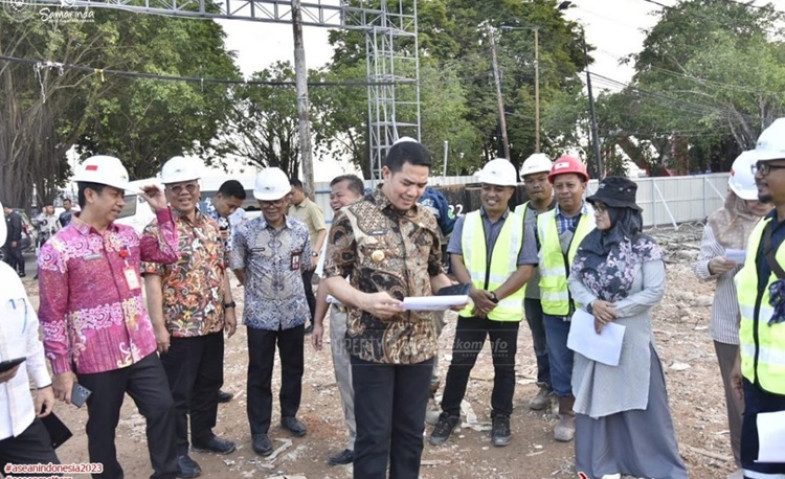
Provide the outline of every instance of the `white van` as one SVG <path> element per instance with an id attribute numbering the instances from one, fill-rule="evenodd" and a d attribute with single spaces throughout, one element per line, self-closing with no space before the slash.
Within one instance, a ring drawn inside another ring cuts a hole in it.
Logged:
<path id="1" fill-rule="evenodd" d="M 138 194 L 141 187 L 147 185 L 154 184 L 164 189 L 157 178 L 147 178 L 149 179 L 138 180 L 130 182 L 130 189 L 126 191 L 125 200 L 126 204 L 115 222 L 133 227 L 136 232 L 141 235 L 144 228 L 156 217 L 152 209 L 142 197 Z"/>
<path id="2" fill-rule="evenodd" d="M 125 198 L 126 204 L 116 223 L 132 226 L 140 234 L 147 225 L 155 218 L 155 214 L 147 203 L 138 193 L 140 188 L 147 185 L 154 184 L 163 190 L 163 186 L 158 178 L 150 178 L 130 182 L 131 189 L 127 190 Z M 200 179 L 201 199 L 208 200 L 214 197 L 223 183 L 228 180 L 233 179 L 240 181 L 246 192 L 246 198 L 242 206 L 246 211 L 248 219 L 253 219 L 261 214 L 257 200 L 253 197 L 253 189 L 255 176 L 240 176 L 223 175 L 219 176 L 208 176 Z"/>

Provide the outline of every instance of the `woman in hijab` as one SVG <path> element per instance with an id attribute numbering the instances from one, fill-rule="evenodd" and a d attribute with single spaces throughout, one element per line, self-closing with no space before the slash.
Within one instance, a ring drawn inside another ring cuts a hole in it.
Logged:
<path id="1" fill-rule="evenodd" d="M 584 239 L 578 250 L 568 282 L 573 299 L 594 318 L 595 331 L 599 334 L 604 326 L 612 321 L 625 327 L 619 365 L 611 366 L 591 360 L 575 352 L 572 386 L 575 397 L 576 428 L 575 443 L 576 470 L 588 478 L 600 478 L 606 475 L 628 474 L 637 477 L 664 479 L 687 479 L 687 472 L 679 454 L 670 413 L 663 370 L 654 345 L 651 322 L 651 309 L 662 300 L 665 288 L 665 270 L 662 251 L 651 237 L 642 234 L 641 208 L 635 203 L 637 184 L 625 178 L 609 177 L 601 181 L 597 193 L 586 200 L 594 205 L 597 228 Z"/>
<path id="2" fill-rule="evenodd" d="M 741 429 L 744 403 L 732 390 L 730 376 L 733 363 L 739 352 L 739 329 L 740 313 L 736 290 L 733 278 L 743 265 L 728 259 L 728 250 L 746 250 L 748 237 L 758 220 L 770 211 L 771 206 L 757 202 L 758 193 L 751 167 L 757 161 L 752 150 L 743 153 L 734 161 L 729 178 L 729 189 L 724 206 L 710 214 L 703 233 L 698 261 L 693 264 L 695 274 L 699 280 L 716 280 L 716 288 L 712 309 L 710 330 L 723 382 L 732 450 L 737 469 L 728 479 L 741 479 L 743 475 L 740 464 Z"/>

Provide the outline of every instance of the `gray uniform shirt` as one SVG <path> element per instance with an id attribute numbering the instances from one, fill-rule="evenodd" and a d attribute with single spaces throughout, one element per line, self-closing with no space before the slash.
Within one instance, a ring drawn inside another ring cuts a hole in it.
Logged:
<path id="1" fill-rule="evenodd" d="M 535 238 L 534 229 L 527 225 L 525 229 L 522 247 L 519 253 L 517 263 L 518 266 L 528 264 L 537 266 L 538 262 L 538 256 Z M 506 219 L 512 213 L 508 210 L 497 223 L 491 223 L 486 214 L 483 208 L 480 208 L 483 223 L 487 248 L 488 262 L 490 260 L 493 248 Z M 463 254 L 462 243 L 462 232 L 466 216 L 462 216 L 457 219 L 448 245 L 447 252 L 451 254 Z M 520 218 L 517 214 L 515 218 Z"/>

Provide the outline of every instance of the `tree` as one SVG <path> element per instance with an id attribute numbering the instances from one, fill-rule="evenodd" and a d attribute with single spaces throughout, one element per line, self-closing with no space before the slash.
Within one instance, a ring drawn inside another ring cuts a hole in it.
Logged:
<path id="1" fill-rule="evenodd" d="M 656 170 L 667 168 L 680 172 L 726 169 L 741 150 L 752 148 L 762 128 L 785 112 L 785 68 L 782 61 L 785 56 L 778 23 L 783 17 L 770 6 L 758 7 L 721 0 L 692 0 L 662 9 L 660 21 L 648 33 L 642 51 L 630 58 L 635 64 L 636 73 L 631 84 L 623 91 L 609 99 L 603 120 L 607 131 L 615 131 L 618 143 L 640 167 Z"/>
<path id="2" fill-rule="evenodd" d="M 558 116 L 557 110 L 548 107 L 553 102 L 575 105 L 580 94 L 580 81 L 576 73 L 584 66 L 577 25 L 565 20 L 553 0 L 537 0 L 530 2 L 499 0 L 478 3 L 470 0 L 433 0 L 418 3 L 418 19 L 421 68 L 421 87 L 423 140 L 432 152 L 441 152 L 444 139 L 450 141 L 450 173 L 469 173 L 481 166 L 483 162 L 498 156 L 498 112 L 492 78 L 488 24 L 498 33 L 502 25 L 537 26 L 540 30 L 541 110 Z M 532 30 L 504 32 L 498 38 L 499 61 L 503 76 L 503 90 L 513 162 L 520 164 L 534 149 L 534 43 Z M 329 70 L 336 73 L 365 67 L 365 41 L 363 32 L 349 31 L 333 31 L 329 40 L 336 49 Z M 555 151 L 562 146 L 564 138 L 573 138 L 574 123 L 561 122 L 543 113 L 543 122 L 552 128 L 543 135 L 545 151 Z M 403 40 L 398 43 L 401 56 L 412 55 L 413 44 Z M 404 8 L 411 12 L 411 2 L 404 2 Z M 429 78 L 430 72 L 436 72 L 434 81 Z M 571 100 L 564 99 L 567 94 L 574 95 Z M 448 105 L 442 102 L 447 99 L 453 100 Z"/>
<path id="3" fill-rule="evenodd" d="M 14 21 L 0 14 L 0 54 L 25 61 L 0 61 L 0 186 L 7 203 L 23 207 L 30 205 L 34 185 L 40 200 L 51 201 L 57 190 L 71 174 L 65 155 L 74 145 L 82 156 L 99 153 L 116 155 L 123 160 L 133 178 L 155 174 L 161 161 L 174 154 L 193 151 L 198 144 L 211 138 L 221 126 L 228 98 L 225 87 L 218 85 L 119 77 L 101 71 L 112 69 L 165 75 L 228 78 L 237 76 L 237 70 L 223 44 L 223 32 L 216 23 L 96 9 L 91 22 L 44 22 L 38 14 L 24 21 Z M 68 65 L 92 67 L 92 71 L 72 69 Z"/>

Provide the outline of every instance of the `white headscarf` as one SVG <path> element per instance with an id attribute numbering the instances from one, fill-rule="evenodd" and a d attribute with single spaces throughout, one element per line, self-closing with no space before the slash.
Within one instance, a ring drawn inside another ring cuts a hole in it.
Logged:
<path id="1" fill-rule="evenodd" d="M 4 245 L 6 241 L 7 233 L 7 228 L 5 218 L 4 219 L 0 225 L 0 245 Z M 0 210 L 2 210 L 2 203 L 0 203 Z"/>

